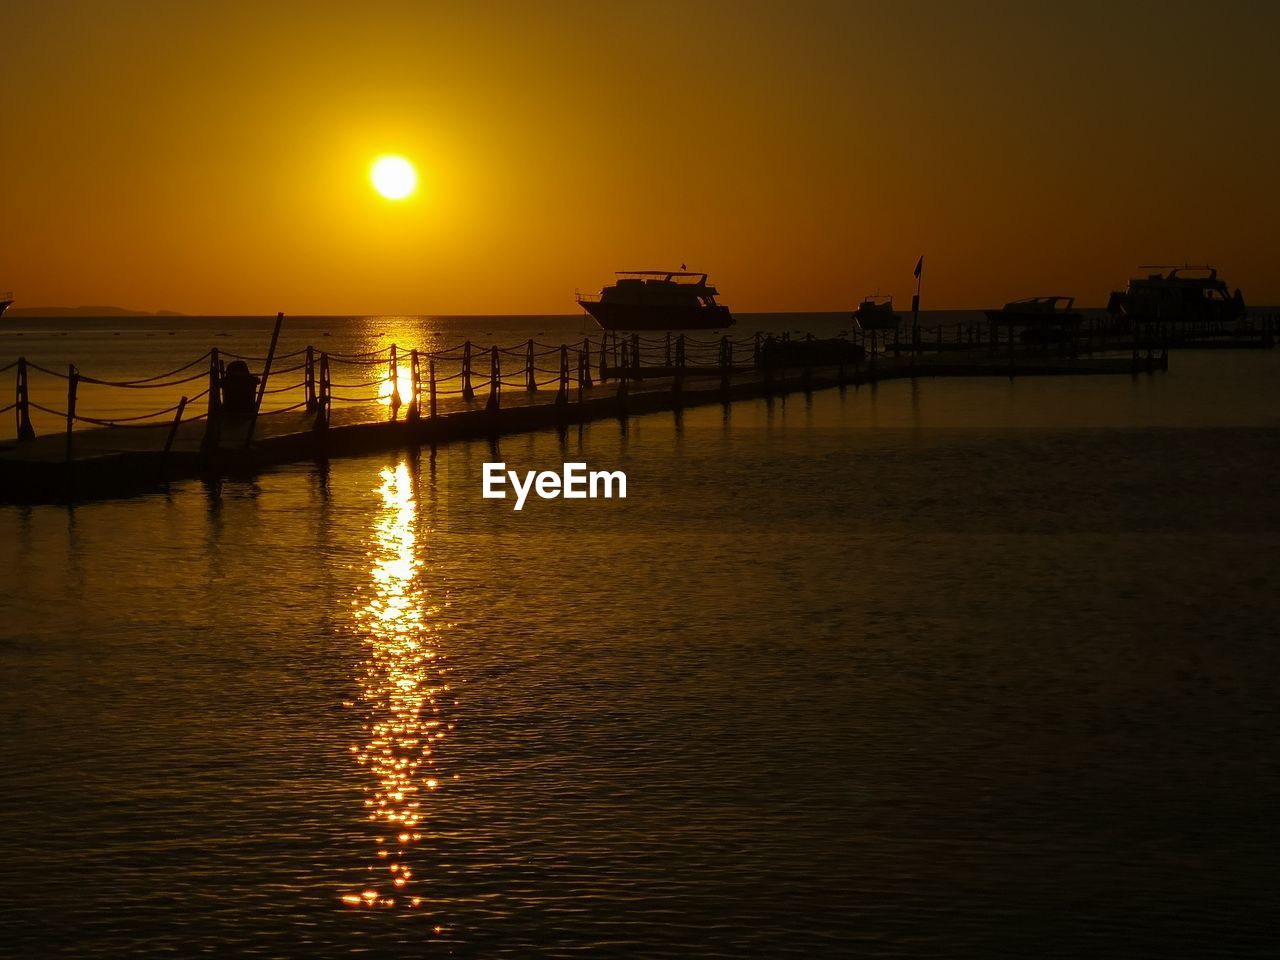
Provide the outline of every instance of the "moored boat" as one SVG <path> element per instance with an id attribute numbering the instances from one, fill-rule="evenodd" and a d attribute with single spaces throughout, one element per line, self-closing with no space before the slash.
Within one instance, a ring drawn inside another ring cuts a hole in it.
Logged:
<path id="1" fill-rule="evenodd" d="M 728 327 L 735 322 L 729 308 L 716 302 L 717 289 L 707 283 L 707 273 L 677 271 L 621 271 L 615 283 L 604 287 L 599 295 L 577 295 L 577 303 L 605 330 L 655 330 L 710 329 Z"/>
<path id="2" fill-rule="evenodd" d="M 1122 321 L 1146 321 L 1228 323 L 1244 319 L 1247 311 L 1243 295 L 1238 288 L 1232 294 L 1213 266 L 1142 266 L 1139 270 L 1156 271 L 1145 276 L 1131 279 L 1126 290 L 1113 292 L 1106 308 L 1113 318 Z"/>
<path id="3" fill-rule="evenodd" d="M 1074 309 L 1074 297 L 1059 295 L 1024 298 L 1006 303 L 1000 310 L 985 310 L 986 315 L 992 322 L 1004 325 L 1029 326 L 1058 325 L 1080 321 L 1082 315 Z"/>
<path id="4" fill-rule="evenodd" d="M 1039 342 L 1069 338 L 1082 322 L 1082 314 L 1074 309 L 1074 297 L 1062 295 L 1051 295 L 1025 298 L 1009 302 L 998 310 L 986 310 L 985 314 L 994 327 L 1004 326 L 1021 328 L 1020 338 L 1025 342 Z"/>
<path id="5" fill-rule="evenodd" d="M 864 331 L 879 330 L 893 330 L 899 327 L 901 318 L 893 312 L 893 297 L 876 294 L 865 297 L 853 314 L 853 318 L 858 328 Z"/>

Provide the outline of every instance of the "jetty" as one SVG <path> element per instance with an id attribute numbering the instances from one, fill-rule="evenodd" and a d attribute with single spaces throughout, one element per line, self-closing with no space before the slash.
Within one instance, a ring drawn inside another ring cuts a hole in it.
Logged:
<path id="1" fill-rule="evenodd" d="M 16 378 L 15 400 L 0 412 L 14 414 L 15 437 L 0 441 L 0 502 L 58 502 L 135 495 L 186 478 L 248 475 L 274 465 L 567 426 L 590 421 L 911 377 L 1137 375 L 1168 369 L 1170 332 L 1152 330 L 1051 342 L 1027 342 L 1014 330 L 975 324 L 818 338 L 755 334 L 747 338 L 605 334 L 570 344 L 523 343 L 482 347 L 468 341 L 433 353 L 397 346 L 361 354 L 328 353 L 311 346 L 277 355 L 280 315 L 265 356 L 246 356 L 213 349 L 174 369 L 130 381 L 100 380 L 71 366 L 65 371 L 49 369 L 21 357 L 0 370 Z M 150 413 L 109 417 L 80 402 L 88 386 L 98 392 L 140 391 L 164 404 Z M 66 427 L 37 435 L 30 418 L 34 409 Z M 55 395 L 33 395 L 33 373 L 66 389 Z"/>

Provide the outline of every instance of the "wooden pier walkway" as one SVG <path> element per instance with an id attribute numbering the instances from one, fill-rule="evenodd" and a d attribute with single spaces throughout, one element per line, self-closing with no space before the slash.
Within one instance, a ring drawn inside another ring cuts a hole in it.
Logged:
<path id="1" fill-rule="evenodd" d="M 17 439 L 0 442 L 0 502 L 53 502 L 135 495 L 187 477 L 248 475 L 271 465 L 508 434 L 652 412 L 912 377 L 1133 374 L 1167 368 L 1168 350 L 1102 355 L 1012 347 L 1005 355 L 974 343 L 971 349 L 912 350 L 872 341 L 755 338 L 741 341 L 634 337 L 574 345 L 526 344 L 477 350 L 470 343 L 428 356 L 395 348 L 346 358 L 307 350 L 283 357 L 259 357 L 266 372 L 250 390 L 248 411 L 232 409 L 236 372 L 216 350 L 182 368 L 140 381 L 118 383 L 82 378 L 85 382 L 125 389 L 208 385 L 197 397 L 204 411 L 183 419 L 197 405 L 187 399 L 154 415 L 114 421 L 81 415 L 75 410 L 79 375 L 73 366 L 63 378 L 67 386 L 67 409 L 42 406 L 30 397 L 28 364 L 18 361 Z M 67 430 L 37 437 L 29 424 L 29 407 L 66 418 Z M 263 403 L 266 396 L 297 401 L 272 411 Z M 333 370 L 355 370 L 356 382 L 335 380 Z M 279 379 L 301 371 L 302 379 L 277 387 Z"/>

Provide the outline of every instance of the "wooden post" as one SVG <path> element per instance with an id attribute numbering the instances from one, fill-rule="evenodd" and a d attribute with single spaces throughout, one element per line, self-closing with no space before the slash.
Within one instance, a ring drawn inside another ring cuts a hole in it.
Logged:
<path id="1" fill-rule="evenodd" d="M 607 379 L 606 349 L 607 333 L 602 333 L 600 347 L 599 372 L 599 378 L 603 384 Z"/>
<path id="2" fill-rule="evenodd" d="M 180 400 L 163 449 L 163 454 L 166 459 L 169 454 L 177 434 L 188 400 L 187 396 L 182 396 Z"/>
<path id="3" fill-rule="evenodd" d="M 245 448 L 251 444 L 254 434 L 257 420 L 266 388 L 284 316 L 283 312 L 278 312 L 259 384 L 254 407 L 254 412 L 246 433 L 245 442 Z"/>
<path id="4" fill-rule="evenodd" d="M 26 357 L 19 357 L 17 369 L 16 396 L 16 409 L 17 437 L 19 441 L 28 441 L 36 439 L 36 435 L 30 420 L 29 407 L 29 384 Z"/>
<path id="5" fill-rule="evenodd" d="M 215 347 L 210 354 L 210 371 L 207 398 L 207 412 L 205 432 L 201 447 L 202 453 L 207 457 L 214 456 L 221 445 L 221 377 L 219 353 Z"/>
<path id="6" fill-rule="evenodd" d="M 732 361 L 732 342 L 728 336 L 722 336 L 720 351 L 721 381 L 720 387 L 723 394 L 728 392 L 730 386 Z"/>
<path id="7" fill-rule="evenodd" d="M 639 335 L 633 333 L 631 340 L 631 356 L 634 373 L 633 374 L 633 379 L 639 379 L 641 360 L 639 339 Z"/>
<path id="8" fill-rule="evenodd" d="M 921 254 L 914 269 L 914 276 L 917 281 L 917 287 L 912 299 L 912 344 L 913 354 L 920 352 L 921 344 L 919 321 L 920 300 L 922 284 L 923 256 Z"/>
<path id="9" fill-rule="evenodd" d="M 491 349 L 490 389 L 486 406 L 486 410 L 490 412 L 498 412 L 500 405 L 499 397 L 501 386 L 501 379 L 500 362 L 498 349 L 495 344 Z"/>
<path id="10" fill-rule="evenodd" d="M 669 370 L 672 365 L 672 342 L 669 330 L 665 335 L 665 365 Z"/>
<path id="11" fill-rule="evenodd" d="M 462 398 L 468 402 L 474 399 L 474 393 L 471 381 L 471 343 L 469 340 L 464 343 L 464 349 L 462 361 Z"/>
<path id="12" fill-rule="evenodd" d="M 562 406 L 568 403 L 569 366 L 568 351 L 567 345 L 562 344 L 560 350 L 560 375 L 559 388 L 555 403 Z"/>
<path id="13" fill-rule="evenodd" d="M 331 371 L 327 352 L 322 352 L 319 361 L 319 390 L 317 416 L 314 425 L 315 429 L 327 430 L 330 422 L 331 406 Z"/>
<path id="14" fill-rule="evenodd" d="M 389 373 L 391 388 L 389 399 L 389 410 L 391 419 L 395 420 L 402 402 L 398 378 L 398 353 L 397 346 L 394 342 L 390 347 Z"/>
<path id="15" fill-rule="evenodd" d="M 534 343 L 533 339 L 529 339 L 527 345 L 526 370 L 526 390 L 530 392 L 536 392 L 537 388 L 534 358 Z"/>
<path id="16" fill-rule="evenodd" d="M 417 421 L 420 416 L 420 363 L 418 351 L 412 347 L 410 356 L 411 390 L 410 406 L 407 415 L 408 420 Z"/>
<path id="17" fill-rule="evenodd" d="M 679 393 L 682 389 L 685 372 L 686 358 L 686 343 L 685 336 L 683 333 L 678 336 L 676 346 L 674 386 L 676 392 Z"/>
<path id="18" fill-rule="evenodd" d="M 620 402 L 620 410 L 625 414 L 626 399 L 628 392 L 629 361 L 627 356 L 628 348 L 628 343 L 624 341 L 621 348 L 621 358 L 618 353 L 618 338 L 615 331 L 614 336 L 614 361 L 616 366 L 615 374 L 618 378 L 618 384 L 616 394 Z"/>
<path id="19" fill-rule="evenodd" d="M 315 360 L 313 347 L 307 344 L 305 355 L 304 379 L 305 411 L 310 414 L 315 412 L 316 406 Z"/>
<path id="20" fill-rule="evenodd" d="M 582 349 L 581 359 L 582 363 L 579 380 L 579 388 L 589 388 L 593 386 L 592 378 L 590 370 L 591 355 L 589 339 L 584 339 Z"/>
<path id="21" fill-rule="evenodd" d="M 65 454 L 66 462 L 70 464 L 72 457 L 72 434 L 74 425 L 79 376 L 77 369 L 74 364 L 69 364 L 68 369 L 68 384 L 66 422 L 66 449 Z"/>
<path id="22" fill-rule="evenodd" d="M 435 364 L 434 356 L 428 359 L 429 393 L 429 415 L 433 420 L 438 416 L 437 404 L 437 390 Z"/>

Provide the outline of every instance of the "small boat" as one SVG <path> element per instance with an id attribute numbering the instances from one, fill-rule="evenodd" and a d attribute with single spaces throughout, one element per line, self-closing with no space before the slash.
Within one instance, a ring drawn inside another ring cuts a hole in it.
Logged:
<path id="1" fill-rule="evenodd" d="M 14 301 L 13 295 L 10 291 L 5 293 L 0 293 L 0 316 L 2 316 L 7 309 Z"/>
<path id="2" fill-rule="evenodd" d="M 1247 311 L 1243 296 L 1238 287 L 1232 294 L 1225 282 L 1219 279 L 1216 268 L 1209 266 L 1186 266 L 1179 267 L 1143 266 L 1140 270 L 1157 271 L 1130 280 L 1126 291 L 1112 292 L 1106 308 L 1113 318 L 1120 320 L 1229 323 L 1245 319 Z"/>
<path id="3" fill-rule="evenodd" d="M 1024 342 L 1039 342 L 1069 338 L 1082 320 L 1082 315 L 1074 309 L 1074 297 L 1061 295 L 1024 298 L 1006 303 L 1000 310 L 986 310 L 985 315 L 994 326 L 1018 327 L 1022 329 L 1021 338 Z"/>
<path id="4" fill-rule="evenodd" d="M 576 301 L 605 330 L 656 330 L 711 329 L 731 326 L 735 322 L 728 307 L 716 303 L 717 289 L 707 283 L 707 273 L 677 271 L 625 271 L 616 273 L 616 283 L 604 287 L 598 296 L 577 294 Z"/>
<path id="5" fill-rule="evenodd" d="M 1024 326 L 1042 326 L 1048 324 L 1065 324 L 1081 320 L 1081 314 L 1073 309 L 1074 297 L 1057 295 L 1025 298 L 1007 303 L 999 310 L 990 310 L 984 311 L 990 321 L 1003 325 Z"/>
<path id="6" fill-rule="evenodd" d="M 883 296 L 876 294 L 865 297 L 853 314 L 853 318 L 858 328 L 863 331 L 880 330 L 896 330 L 901 322 L 901 318 L 893 312 L 893 303 L 892 296 Z"/>

